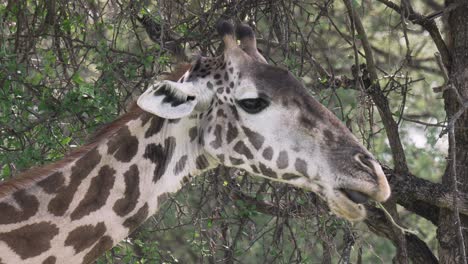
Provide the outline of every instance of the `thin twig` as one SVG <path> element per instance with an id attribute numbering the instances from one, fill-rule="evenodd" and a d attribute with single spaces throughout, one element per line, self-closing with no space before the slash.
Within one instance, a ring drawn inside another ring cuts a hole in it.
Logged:
<path id="1" fill-rule="evenodd" d="M 406 117 L 403 114 L 401 117 L 402 120 L 410 122 L 415 123 L 426 126 L 433 127 L 442 127 L 444 128 L 447 127 L 441 124 L 435 123 L 430 123 L 422 121 L 419 120 Z"/>
<path id="2" fill-rule="evenodd" d="M 381 203 L 377 203 L 377 207 L 381 209 L 385 214 L 393 226 L 394 226 L 398 229 L 404 234 L 405 233 L 413 234 L 414 235 L 418 235 L 418 233 L 417 231 L 405 228 L 396 223 L 392 216 Z"/>

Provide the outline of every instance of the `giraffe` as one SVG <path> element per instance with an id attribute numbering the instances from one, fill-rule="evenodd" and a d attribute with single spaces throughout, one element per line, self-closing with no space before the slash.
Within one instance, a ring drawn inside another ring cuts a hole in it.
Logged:
<path id="1" fill-rule="evenodd" d="M 14 179 L 0 184 L 0 263 L 90 263 L 127 236 L 157 210 L 166 195 L 177 191 L 193 177 L 219 165 L 242 169 L 254 175 L 300 187 L 312 191 L 325 200 L 333 213 L 351 221 L 361 221 L 366 215 L 363 203 L 370 199 L 382 202 L 390 196 L 390 189 L 381 167 L 372 155 L 333 114 L 309 95 L 303 85 L 288 71 L 268 64 L 257 48 L 253 30 L 245 25 L 234 26 L 225 21 L 218 24 L 218 32 L 224 42 L 224 53 L 218 57 L 198 57 L 181 76 L 153 83 L 138 99 L 132 110 L 101 130 L 92 141 L 56 163 L 28 170 Z M 239 46 L 235 36 L 241 41 Z"/>

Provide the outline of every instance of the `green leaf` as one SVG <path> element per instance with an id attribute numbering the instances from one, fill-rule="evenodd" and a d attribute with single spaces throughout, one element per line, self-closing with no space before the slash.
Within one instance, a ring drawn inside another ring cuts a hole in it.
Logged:
<path id="1" fill-rule="evenodd" d="M 71 29 L 71 24 L 72 24 L 70 20 L 68 19 L 64 19 L 62 22 L 61 26 L 64 31 L 70 31 Z"/>
<path id="2" fill-rule="evenodd" d="M 8 178 L 10 177 L 11 173 L 11 171 L 10 166 L 6 165 L 4 165 L 2 169 L 2 173 L 1 174 L 3 179 Z"/>
<path id="3" fill-rule="evenodd" d="M 43 75 L 39 72 L 34 72 L 32 76 L 29 78 L 29 82 L 34 85 L 39 85 L 40 83 L 43 79 Z"/>
<path id="4" fill-rule="evenodd" d="M 71 142 L 72 138 L 70 137 L 66 137 L 64 138 L 59 142 L 63 145 L 67 145 Z"/>
<path id="5" fill-rule="evenodd" d="M 72 81 L 79 85 L 80 84 L 84 83 L 84 81 L 78 73 L 75 73 L 72 77 Z"/>

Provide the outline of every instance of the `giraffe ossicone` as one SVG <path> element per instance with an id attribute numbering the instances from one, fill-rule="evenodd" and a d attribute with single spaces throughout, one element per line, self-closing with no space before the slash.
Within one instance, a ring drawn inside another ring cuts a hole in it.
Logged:
<path id="1" fill-rule="evenodd" d="M 162 199 L 169 193 L 178 191 L 190 178 L 219 165 L 240 168 L 251 174 L 286 183 L 313 191 L 325 200 L 333 213 L 352 221 L 362 220 L 365 216 L 364 202 L 369 199 L 384 201 L 390 196 L 390 189 L 381 167 L 369 152 L 333 114 L 308 94 L 304 86 L 286 70 L 267 64 L 265 58 L 257 51 L 254 31 L 243 24 L 235 29 L 230 23 L 221 22 L 218 29 L 226 49 L 220 57 L 200 57 L 190 65 L 182 76 L 152 84 L 138 99 L 138 106 L 102 130 L 94 140 L 60 161 L 41 168 L 34 168 L 10 181 L 0 183 L 0 263 L 90 263 L 125 237 L 157 211 Z M 235 31 L 240 41 L 240 47 L 236 43 Z"/>

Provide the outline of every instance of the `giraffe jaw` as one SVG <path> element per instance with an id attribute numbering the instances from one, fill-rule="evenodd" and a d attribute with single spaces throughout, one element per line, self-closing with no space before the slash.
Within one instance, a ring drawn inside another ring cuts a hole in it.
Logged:
<path id="1" fill-rule="evenodd" d="M 286 183 L 292 184 L 300 188 L 303 188 L 313 192 L 326 202 L 332 213 L 351 222 L 358 222 L 364 220 L 366 217 L 366 210 L 364 204 L 370 199 L 379 201 L 379 197 L 376 199 L 375 195 L 369 195 L 363 192 L 342 187 L 330 188 L 326 188 L 321 191 L 320 188 L 316 188 L 317 185 L 312 185 L 312 181 L 308 180 L 304 180 L 304 178 L 298 178 L 295 183 L 289 182 Z"/>
<path id="2" fill-rule="evenodd" d="M 338 216 L 346 219 L 352 222 L 356 222 L 364 220 L 366 217 L 366 211 L 365 204 L 368 204 L 368 200 L 373 200 L 377 202 L 382 202 L 388 199 L 390 192 L 386 192 L 386 188 L 383 192 L 363 192 L 363 191 L 345 188 L 336 188 L 331 191 L 331 195 L 329 194 L 327 198 L 328 205 L 331 211 Z"/>
<path id="3" fill-rule="evenodd" d="M 354 222 L 364 220 L 366 216 L 366 211 L 365 204 L 369 200 L 373 200 L 377 202 L 384 202 L 390 197 L 391 193 L 390 187 L 380 164 L 372 158 L 367 161 L 368 165 L 362 165 L 364 169 L 359 172 L 351 173 L 351 175 L 338 177 L 339 184 L 325 193 L 329 207 L 333 213 L 350 221 Z M 363 177 L 369 175 L 373 175 L 371 177 Z"/>
<path id="4" fill-rule="evenodd" d="M 367 195 L 359 193 L 355 191 L 346 190 L 340 189 L 334 189 L 332 197 L 327 198 L 329 208 L 334 214 L 338 216 L 346 219 L 352 222 L 356 222 L 364 220 L 366 216 L 366 211 L 364 203 L 368 199 Z"/>

